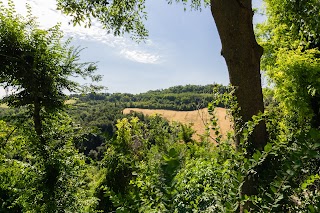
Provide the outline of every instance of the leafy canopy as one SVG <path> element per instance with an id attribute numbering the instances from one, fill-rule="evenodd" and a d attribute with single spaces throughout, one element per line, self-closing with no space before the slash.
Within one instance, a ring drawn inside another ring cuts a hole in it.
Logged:
<path id="1" fill-rule="evenodd" d="M 94 20 L 98 20 L 108 32 L 112 33 L 115 35 L 121 35 L 125 33 L 130 33 L 134 39 L 140 40 L 146 38 L 148 35 L 148 30 L 144 27 L 144 22 L 147 18 L 146 6 L 145 5 L 145 0 L 57 0 L 57 8 L 66 14 L 71 16 L 74 25 L 84 23 L 86 27 L 90 27 Z M 210 1 L 208 0 L 198 0 L 190 0 L 190 8 L 197 10 L 201 10 L 202 4 L 208 6 Z M 189 0 L 166 0 L 169 4 L 182 2 L 186 6 Z"/>
<path id="2" fill-rule="evenodd" d="M 31 9 L 27 5 L 28 11 L 27 18 L 16 14 L 12 0 L 8 2 L 9 7 L 5 7 L 2 1 L 0 1 L 0 83 L 5 87 L 12 87 L 16 92 L 5 100 L 9 105 L 16 106 L 22 106 L 32 104 L 36 100 L 40 101 L 41 106 L 49 110 L 60 108 L 63 104 L 65 95 L 62 93 L 66 90 L 73 91 L 77 91 L 81 89 L 80 85 L 74 81 L 70 80 L 70 77 L 88 77 L 94 80 L 100 80 L 100 76 L 94 75 L 96 68 L 95 63 L 80 63 L 80 48 L 69 47 L 70 39 L 63 43 L 63 35 L 58 24 L 47 30 L 40 29 L 35 19 L 31 14 Z"/>
<path id="3" fill-rule="evenodd" d="M 320 88 L 318 80 L 320 71 L 319 67 L 320 27 L 319 23 L 320 7 L 320 2 L 316 0 L 312 0 L 308 1 L 304 0 L 300 1 L 292 0 L 265 0 L 268 19 L 265 23 L 258 25 L 258 36 L 260 40 L 260 44 L 264 47 L 265 53 L 262 59 L 262 68 L 266 73 L 270 80 L 275 86 L 275 96 L 284 108 L 287 114 L 293 112 L 297 115 L 297 119 L 303 124 L 311 119 L 314 125 L 319 125 Z"/>

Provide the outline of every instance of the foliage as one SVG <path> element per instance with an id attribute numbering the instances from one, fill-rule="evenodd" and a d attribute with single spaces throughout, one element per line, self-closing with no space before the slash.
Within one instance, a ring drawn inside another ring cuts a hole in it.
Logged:
<path id="1" fill-rule="evenodd" d="M 65 96 L 62 91 L 66 89 L 72 91 L 80 88 L 78 84 L 68 79 L 71 75 L 86 77 L 90 77 L 94 80 L 98 80 L 99 76 L 94 76 L 93 71 L 97 68 L 91 63 L 77 63 L 79 51 L 72 48 L 67 48 L 69 41 L 62 45 L 62 37 L 58 24 L 47 31 L 39 29 L 28 6 L 28 14 L 26 18 L 16 14 L 13 2 L 9 1 L 7 9 L 0 1 L 1 10 L 0 15 L 0 50 L 1 64 L 0 83 L 6 87 L 14 88 L 14 93 L 2 100 L 12 107 L 24 107 L 24 119 L 19 118 L 10 124 L 15 126 L 10 134 L 4 135 L 7 139 L 1 150 L 4 154 L 13 148 L 7 145 L 16 130 L 19 129 L 19 136 L 25 140 L 17 140 L 23 143 L 23 147 L 17 146 L 22 152 L 18 154 L 14 151 L 9 155 L 4 155 L 2 171 L 4 183 L 3 193 L 5 198 L 3 207 L 5 212 L 14 207 L 19 211 L 26 212 L 58 212 L 62 211 L 77 212 L 88 212 L 95 203 L 95 199 L 91 196 L 86 177 L 86 167 L 83 156 L 79 155 L 73 147 L 73 129 L 69 118 L 59 110 L 63 108 Z M 16 174 L 11 178 L 7 178 L 9 173 Z M 12 163 L 12 168 L 8 167 Z M 16 182 L 16 178 L 21 181 Z"/>
<path id="2" fill-rule="evenodd" d="M 180 127 L 181 125 L 181 131 L 178 133 L 179 139 L 185 143 L 194 142 L 193 138 L 192 140 L 192 135 L 196 132 L 192 129 L 192 125 L 188 124 L 190 125 L 181 124 Z"/>
<path id="3" fill-rule="evenodd" d="M 102 94 L 74 95 L 76 102 L 68 106 L 67 113 L 60 110 L 64 104 L 63 88 L 77 88 L 67 77 L 75 71 L 80 75 L 91 75 L 93 70 L 82 71 L 71 68 L 84 68 L 77 63 L 71 66 L 74 55 L 59 42 L 61 35 L 56 27 L 47 31 L 37 29 L 33 18 L 16 17 L 12 4 L 8 9 L 1 7 L 0 44 L 1 56 L 0 68 L 5 71 L 0 73 L 1 83 L 18 88 L 17 93 L 5 101 L 20 108 L 1 109 L 0 132 L 0 212 L 194 212 L 236 212 L 245 205 L 248 212 L 320 212 L 320 130 L 319 60 L 317 15 L 320 7 L 315 0 L 309 2 L 266 0 L 269 20 L 259 27 L 259 38 L 266 51 L 262 64 L 273 87 L 264 89 L 266 112 L 253 117 L 250 121 L 242 124 L 233 89 L 217 85 L 212 96 L 212 86 L 179 86 L 138 95 L 124 94 Z M 217 143 L 192 140 L 192 126 L 170 123 L 159 116 L 123 115 L 122 111 L 126 104 L 148 104 L 153 107 L 177 107 L 194 104 L 194 98 L 211 97 L 208 109 L 212 116 L 210 128 L 215 131 Z M 238 131 L 222 138 L 213 109 L 221 104 L 229 107 Z M 261 150 L 250 150 L 251 136 L 255 128 L 263 119 L 266 123 L 269 135 L 269 143 Z M 255 195 L 250 196 L 244 195 L 241 190 L 244 184 L 248 182 L 248 177 L 259 182 Z M 101 2 L 76 1 L 59 1 L 69 3 L 70 11 L 78 7 L 94 6 L 93 10 L 101 6 Z M 41 99 L 40 115 L 41 135 L 35 128 L 35 98 Z M 112 1 L 107 8 L 110 13 L 129 1 Z M 130 24 L 130 20 L 115 20 L 112 26 Z M 76 20 L 81 21 L 91 10 L 83 14 L 77 13 Z M 38 78 L 37 84 L 28 84 L 28 78 Z M 127 6 L 132 9 L 138 4 L 143 5 L 143 0 Z M 34 59 L 38 61 L 33 69 L 29 65 Z M 140 14 L 131 14 L 140 21 Z M 119 27 L 118 32 L 129 29 Z M 71 67 L 63 66 L 66 60 Z M 39 92 L 36 88 L 43 88 L 43 93 Z"/>
<path id="4" fill-rule="evenodd" d="M 305 122 L 316 128 L 320 126 L 319 111 L 319 84 L 316 79 L 319 77 L 319 38 L 320 30 L 318 21 L 316 17 L 320 15 L 320 5 L 318 1 L 288 1 L 266 0 L 268 20 L 264 23 L 258 26 L 258 33 L 260 41 L 266 51 L 262 61 L 262 68 L 265 69 L 271 83 L 275 85 L 275 98 L 281 105 L 286 115 L 294 116 L 290 122 L 295 121 L 299 125 L 304 125 Z"/>
<path id="5" fill-rule="evenodd" d="M 0 57 L 1 61 L 0 66 L 1 71 L 0 76 L 0 83 L 6 87 L 13 87 L 15 93 L 3 100 L 11 106 L 24 106 L 35 103 L 36 101 L 40 102 L 41 107 L 45 107 L 47 111 L 61 108 L 65 99 L 64 90 L 75 91 L 80 89 L 79 84 L 69 79 L 70 76 L 90 77 L 94 80 L 98 80 L 100 76 L 94 76 L 93 73 L 96 69 L 95 63 L 79 63 L 79 49 L 72 47 L 68 48 L 70 41 L 69 39 L 66 43 L 62 43 L 63 35 L 58 25 L 46 30 L 39 29 L 35 19 L 31 14 L 31 10 L 29 7 L 27 17 L 23 17 L 16 14 L 13 3 L 9 0 L 9 8 L 5 7 L 1 1 L 0 4 L 1 9 L 0 18 Z"/>
<path id="6" fill-rule="evenodd" d="M 26 145 L 27 141 L 21 136 L 16 132 L 20 129 L 7 125 L 2 119 L 0 122 L 0 129 L 1 153 L 0 157 L 1 163 L 0 169 L 1 189 L 0 187 L 1 196 L 0 198 L 1 204 L 0 208 L 1 212 L 21 212 L 22 206 L 18 204 L 19 193 L 23 192 L 23 189 L 25 185 L 33 183 L 32 179 L 32 175 L 36 174 L 30 165 L 22 161 L 25 160 L 33 160 L 33 156 L 29 154 L 28 149 Z M 21 175 L 28 171 L 28 175 Z"/>
<path id="7" fill-rule="evenodd" d="M 110 211 L 120 210 L 133 211 L 136 209 L 135 202 L 135 194 L 137 193 L 131 183 L 134 179 L 140 169 L 140 162 L 143 163 L 149 155 L 148 152 L 158 146 L 160 150 L 167 149 L 162 146 L 168 146 L 167 142 L 168 142 L 177 138 L 177 133 L 175 138 L 172 139 L 170 132 L 172 133 L 174 127 L 166 126 L 160 127 L 166 122 L 158 116 L 155 116 L 144 122 L 139 121 L 138 117 L 134 117 L 129 120 L 126 118 L 118 121 L 117 126 L 116 139 L 111 143 L 106 145 L 107 149 L 104 157 L 101 162 L 101 167 L 104 172 L 104 178 L 98 192 L 100 200 L 99 206 L 99 210 Z M 158 140 L 160 137 L 166 141 Z"/>
<path id="8" fill-rule="evenodd" d="M 87 166 L 85 165 L 83 156 L 79 155 L 72 146 L 72 129 L 69 121 L 62 118 L 66 115 L 59 115 L 48 118 L 45 127 L 52 131 L 44 131 L 50 134 L 45 136 L 50 141 L 50 145 L 43 150 L 38 150 L 39 148 L 33 141 L 37 139 L 32 131 L 30 131 L 30 122 L 26 122 L 18 127 L 11 127 L 1 120 L 1 166 L 0 170 L 1 188 L 1 212 L 54 212 L 64 210 L 72 212 L 88 212 L 91 207 L 95 204 L 95 199 L 90 191 L 88 184 L 90 180 L 87 176 L 86 171 Z M 50 202 L 46 202 L 45 196 L 50 196 Z M 45 160 L 43 155 L 48 155 L 49 161 Z"/>
<path id="9" fill-rule="evenodd" d="M 92 93 L 85 95 L 71 95 L 70 97 L 76 98 L 80 101 L 85 102 L 96 102 L 93 104 L 104 103 L 114 103 L 114 106 L 123 107 L 143 108 L 150 109 L 163 109 L 184 111 L 188 111 L 200 109 L 207 107 L 208 103 L 212 102 L 212 93 L 214 86 L 220 94 L 226 92 L 226 87 L 218 84 L 208 85 L 202 86 L 198 85 L 194 85 L 176 86 L 161 90 L 152 90 L 145 93 L 136 94 L 136 95 L 126 93 L 122 94 L 120 93 L 108 94 Z M 221 104 L 219 106 L 223 107 L 225 105 Z"/>
<path id="10" fill-rule="evenodd" d="M 267 158 L 268 166 L 261 174 L 263 178 L 260 189 L 261 197 L 258 205 L 261 212 L 319 212 L 319 184 L 316 177 L 319 173 L 319 147 L 318 140 L 320 134 L 319 129 L 319 84 L 317 80 L 319 76 L 319 28 L 318 21 L 315 17 L 319 15 L 320 6 L 318 1 L 288 1 L 266 0 L 268 20 L 264 23 L 258 26 L 258 33 L 260 41 L 266 51 L 262 61 L 262 66 L 266 73 L 273 88 L 273 98 L 269 100 L 267 117 L 268 121 L 267 125 L 270 133 L 270 140 L 276 151 Z M 310 178 L 314 180 L 308 189 L 303 187 Z"/>
<path id="11" fill-rule="evenodd" d="M 108 31 L 108 32 L 112 31 L 115 35 L 120 35 L 126 32 L 132 33 L 134 38 L 140 39 L 146 37 L 148 33 L 143 24 L 143 22 L 147 17 L 144 4 L 146 0 L 128 0 L 124 1 L 118 0 L 108 1 L 104 0 L 98 1 L 88 1 L 58 0 L 58 9 L 63 11 L 65 13 L 72 16 L 74 25 L 78 24 L 85 23 L 85 26 L 90 27 L 92 22 L 92 18 L 98 19 Z"/>
<path id="12" fill-rule="evenodd" d="M 223 143 L 219 147 L 213 146 L 201 147 L 193 147 L 197 152 L 187 158 L 184 168 L 180 170 L 178 174 L 175 178 L 177 184 L 176 188 L 177 192 L 175 198 L 175 205 L 178 212 L 227 212 L 236 211 L 239 197 L 239 187 L 243 177 L 237 171 L 239 165 L 234 147 Z"/>
<path id="13" fill-rule="evenodd" d="M 136 95 L 124 94 L 112 94 L 90 93 L 86 95 L 71 95 L 72 100 L 74 100 L 72 104 L 67 104 L 66 110 L 73 120 L 78 136 L 75 144 L 79 151 L 95 160 L 103 158 L 104 146 L 107 141 L 111 140 L 115 136 L 117 120 L 131 115 L 123 115 L 122 112 L 125 107 L 130 105 L 144 107 L 144 102 L 148 108 L 167 108 L 177 110 L 186 109 L 191 110 L 204 107 L 214 98 L 212 95 L 213 85 L 200 86 L 196 85 L 187 85 L 185 86 L 177 86 L 162 90 L 149 91 L 149 92 Z M 13 117 L 25 119 L 23 114 L 24 108 L 5 108 L 0 113 L 0 117 L 7 120 L 10 123 L 14 121 Z M 223 93 L 227 87 L 217 84 L 215 87 L 218 94 Z M 149 120 L 144 115 L 135 113 L 134 116 L 138 116 L 142 121 Z M 155 126 L 152 131 L 157 131 Z M 129 103 L 127 97 L 131 98 Z M 166 97 L 172 97 L 170 100 Z M 224 103 L 218 105 L 221 107 Z M 186 126 L 186 130 L 190 127 Z M 153 139 L 158 141 L 161 139 Z M 184 130 L 184 133 L 189 132 Z M 148 125 L 156 125 L 154 124 L 149 124 Z M 181 132 L 181 138 L 183 132 Z"/>
<path id="14" fill-rule="evenodd" d="M 92 1 L 86 0 L 77 1 L 71 0 L 58 0 L 57 8 L 66 14 L 71 16 L 73 24 L 75 25 L 84 23 L 86 27 L 90 27 L 93 21 L 94 20 L 98 20 L 109 33 L 111 32 L 115 35 L 122 35 L 125 33 L 131 33 L 133 38 L 139 40 L 144 39 L 148 36 L 148 32 L 144 25 L 144 21 L 147 19 L 147 15 L 145 3 L 145 0 L 96 0 Z M 206 0 L 203 3 L 199 0 L 190 0 L 190 7 L 196 10 L 201 10 L 202 5 L 208 6 L 210 1 Z M 170 5 L 174 2 L 181 2 L 185 5 L 189 2 L 186 0 L 174 0 L 166 0 Z"/>
<path id="15" fill-rule="evenodd" d="M 267 51 L 268 60 L 270 60 L 270 53 L 275 52 L 280 48 L 287 47 L 287 48 L 292 47 L 296 48 L 299 46 L 303 46 L 310 50 L 320 46 L 319 37 L 320 29 L 317 17 L 320 13 L 320 3 L 316 0 L 302 0 L 298 1 L 294 0 L 286 0 L 282 1 L 274 0 L 265 0 L 266 4 L 266 13 L 268 17 L 267 22 L 259 26 L 264 30 L 262 34 L 268 44 L 273 45 L 266 48 L 265 44 L 264 47 Z"/>

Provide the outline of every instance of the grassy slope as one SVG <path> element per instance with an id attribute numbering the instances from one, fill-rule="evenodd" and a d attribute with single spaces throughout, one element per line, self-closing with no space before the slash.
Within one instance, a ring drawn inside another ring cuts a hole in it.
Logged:
<path id="1" fill-rule="evenodd" d="M 149 115 L 158 114 L 162 116 L 170 121 L 176 121 L 180 122 L 184 124 L 188 124 L 193 123 L 193 128 L 196 132 L 194 139 L 199 139 L 199 135 L 203 135 L 205 132 L 205 127 L 210 121 L 210 116 L 207 109 L 204 109 L 192 111 L 184 111 L 162 110 L 153 110 L 147 109 L 131 108 L 127 108 L 122 112 L 127 115 L 131 111 L 141 112 L 145 115 Z M 216 108 L 215 112 L 218 119 L 218 123 L 221 132 L 223 136 L 226 136 L 227 132 L 231 130 L 231 125 L 230 120 L 227 115 L 226 109 L 222 108 Z M 213 131 L 209 134 L 214 137 Z"/>
<path id="2" fill-rule="evenodd" d="M 5 104 L 0 104 L 0 108 L 7 108 L 9 107 Z"/>

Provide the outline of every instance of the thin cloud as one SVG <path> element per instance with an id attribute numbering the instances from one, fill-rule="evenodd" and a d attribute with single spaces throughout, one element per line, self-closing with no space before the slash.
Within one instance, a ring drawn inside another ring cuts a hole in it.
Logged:
<path id="1" fill-rule="evenodd" d="M 160 62 L 160 58 L 161 58 L 159 55 L 151 54 L 147 52 L 143 51 L 131 50 L 127 50 L 125 49 L 120 52 L 121 55 L 130 60 L 135 61 L 141 63 L 153 64 L 157 64 Z"/>
<path id="2" fill-rule="evenodd" d="M 98 22 L 93 22 L 91 28 L 86 28 L 82 26 L 74 26 L 69 24 L 71 19 L 60 12 L 56 10 L 56 4 L 55 0 L 28 0 L 24 2 L 29 4 L 31 6 L 33 15 L 38 17 L 39 26 L 46 29 L 51 27 L 60 22 L 61 24 L 61 28 L 64 32 L 67 37 L 72 37 L 83 40 L 99 42 L 114 49 L 117 54 L 129 60 L 134 61 L 140 63 L 152 64 L 161 63 L 160 59 L 161 57 L 158 52 L 158 49 L 156 44 L 150 40 L 146 41 L 146 44 L 138 45 L 133 41 L 129 38 L 117 36 L 117 37 L 112 34 L 108 34 L 102 27 Z M 21 4 L 21 0 L 14 0 L 16 7 L 17 12 L 23 14 L 21 15 L 26 15 L 26 8 L 25 4 Z M 7 0 L 4 0 L 5 5 L 6 4 Z"/>
<path id="3" fill-rule="evenodd" d="M 6 93 L 4 89 L 1 87 L 0 88 L 0 98 L 4 97 Z"/>

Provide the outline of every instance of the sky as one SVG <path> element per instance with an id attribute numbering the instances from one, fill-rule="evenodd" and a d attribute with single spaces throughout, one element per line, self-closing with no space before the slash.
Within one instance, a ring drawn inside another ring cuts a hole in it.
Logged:
<path id="1" fill-rule="evenodd" d="M 33 15 L 38 17 L 40 27 L 45 29 L 54 26 L 57 22 L 61 22 L 61 28 L 64 32 L 66 38 L 72 37 L 72 45 L 85 48 L 81 53 L 81 60 L 85 61 L 96 62 L 98 67 L 97 74 L 103 75 L 103 79 L 99 84 L 109 88 L 103 92 L 115 93 L 116 92 L 124 92 L 136 94 L 150 90 L 169 88 L 170 86 L 191 84 L 202 85 L 217 83 L 227 85 L 229 81 L 227 69 L 224 59 L 220 54 L 221 48 L 220 40 L 209 8 L 205 8 L 201 11 L 192 11 L 188 8 L 184 12 L 184 5 L 175 3 L 169 5 L 166 0 L 146 0 L 146 10 L 148 13 L 148 18 L 145 24 L 149 32 L 149 36 L 144 43 L 138 43 L 130 39 L 130 35 L 116 37 L 102 29 L 98 22 L 94 23 L 91 28 L 86 28 L 79 26 L 68 25 L 70 18 L 56 10 L 55 0 L 14 0 L 16 6 L 17 12 L 23 15 L 26 13 L 25 3 L 27 3 L 32 7 Z M 261 0 L 253 0 L 253 7 L 261 7 Z M 255 23 L 264 20 L 263 16 L 255 15 Z M 79 79 L 80 84 L 85 82 Z M 0 95 L 5 93 L 0 90 Z"/>

